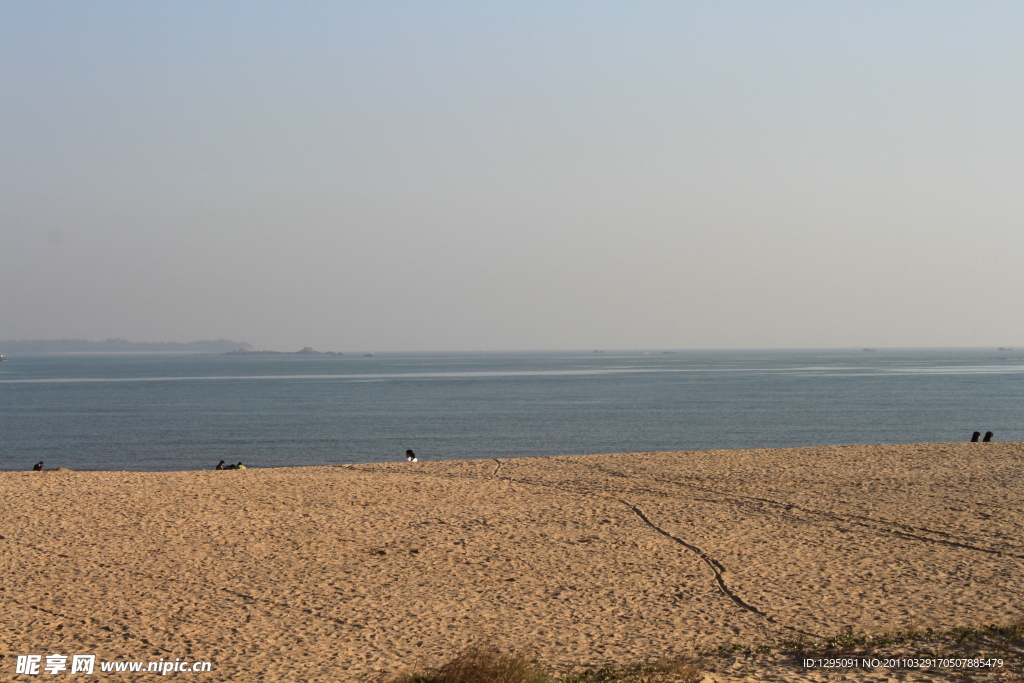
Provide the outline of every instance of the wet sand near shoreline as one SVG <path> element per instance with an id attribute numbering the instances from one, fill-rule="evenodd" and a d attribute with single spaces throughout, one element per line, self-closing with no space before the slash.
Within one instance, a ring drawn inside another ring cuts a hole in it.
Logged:
<path id="1" fill-rule="evenodd" d="M 529 653 L 554 670 L 644 662 L 727 646 L 828 638 L 847 628 L 865 632 L 1002 624 L 1024 617 L 1024 443 L 928 444 L 630 454 L 167 473 L 49 471 L 0 473 L 0 599 L 3 605 L 0 680 L 34 680 L 14 674 L 16 654 L 96 654 L 99 659 L 211 661 L 212 672 L 191 676 L 203 681 L 355 681 L 441 663 L 473 641 Z M 735 680 L 811 680 L 809 673 L 780 664 L 780 670 Z M 138 674 L 101 674 L 104 680 L 138 680 Z"/>

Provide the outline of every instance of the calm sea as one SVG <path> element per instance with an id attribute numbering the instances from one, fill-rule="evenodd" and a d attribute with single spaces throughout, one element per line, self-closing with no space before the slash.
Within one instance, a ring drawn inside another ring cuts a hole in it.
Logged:
<path id="1" fill-rule="evenodd" d="M 25 470 L 37 462 L 79 470 L 183 470 L 212 468 L 220 459 L 260 467 L 400 461 L 409 447 L 423 460 L 507 457 L 693 449 L 965 441 L 973 430 L 994 431 L 997 441 L 1024 441 L 1024 352 L 987 349 L 946 350 L 690 351 L 675 352 L 379 354 L 375 356 L 19 355 L 0 365 L 0 470 Z"/>

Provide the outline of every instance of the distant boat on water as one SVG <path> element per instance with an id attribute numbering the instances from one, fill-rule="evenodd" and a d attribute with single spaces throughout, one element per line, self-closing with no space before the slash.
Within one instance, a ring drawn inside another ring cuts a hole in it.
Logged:
<path id="1" fill-rule="evenodd" d="M 1013 347 L 999 347 L 998 350 L 1001 351 L 1009 351 L 1013 350 Z M 1 356 L 0 356 L 1 359 L 3 357 Z M 4 360 L 6 360 L 5 357 Z"/>
<path id="2" fill-rule="evenodd" d="M 0 362 L 3 362 L 8 360 L 8 359 L 5 355 L 1 354 L 0 355 Z"/>
<path id="3" fill-rule="evenodd" d="M 877 351 L 877 349 L 864 347 L 862 350 L 862 351 L 867 352 L 872 352 Z"/>
<path id="4" fill-rule="evenodd" d="M 364 355 L 364 357 L 372 357 L 375 355 L 372 353 L 367 353 L 362 355 Z"/>

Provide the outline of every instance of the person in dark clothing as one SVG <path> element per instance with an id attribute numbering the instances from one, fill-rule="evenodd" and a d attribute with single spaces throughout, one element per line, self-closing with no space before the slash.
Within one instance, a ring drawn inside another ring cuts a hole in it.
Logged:
<path id="1" fill-rule="evenodd" d="M 993 437 L 993 432 L 989 431 L 987 431 L 984 436 L 983 438 L 983 442 L 991 442 Z"/>
<path id="2" fill-rule="evenodd" d="M 982 434 L 978 431 L 974 431 L 972 435 L 970 442 L 979 442 L 981 435 Z"/>
<path id="3" fill-rule="evenodd" d="M 411 449 L 407 449 L 405 454 L 408 462 L 418 462 L 417 458 L 415 454 Z"/>
<path id="4" fill-rule="evenodd" d="M 225 469 L 225 461 L 221 460 L 215 469 L 217 470 L 221 470 Z"/>
<path id="5" fill-rule="evenodd" d="M 34 471 L 42 471 L 43 469 L 43 465 L 44 465 L 43 461 L 41 461 L 34 465 L 33 470 Z"/>

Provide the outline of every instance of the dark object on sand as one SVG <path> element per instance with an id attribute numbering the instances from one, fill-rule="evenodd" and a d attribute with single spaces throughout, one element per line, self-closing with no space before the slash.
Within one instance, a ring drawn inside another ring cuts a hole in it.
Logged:
<path id="1" fill-rule="evenodd" d="M 221 470 L 225 469 L 225 461 L 221 460 L 218 464 L 215 469 L 217 470 Z"/>
<path id="2" fill-rule="evenodd" d="M 33 470 L 34 471 L 42 471 L 43 469 L 43 465 L 44 465 L 43 461 L 41 461 L 34 465 Z"/>
<path id="3" fill-rule="evenodd" d="M 980 439 L 981 435 L 982 434 L 978 431 L 973 432 L 970 442 L 978 442 Z"/>
<path id="4" fill-rule="evenodd" d="M 987 431 L 984 436 L 983 438 L 983 442 L 991 442 L 993 437 L 993 432 L 989 431 Z"/>

